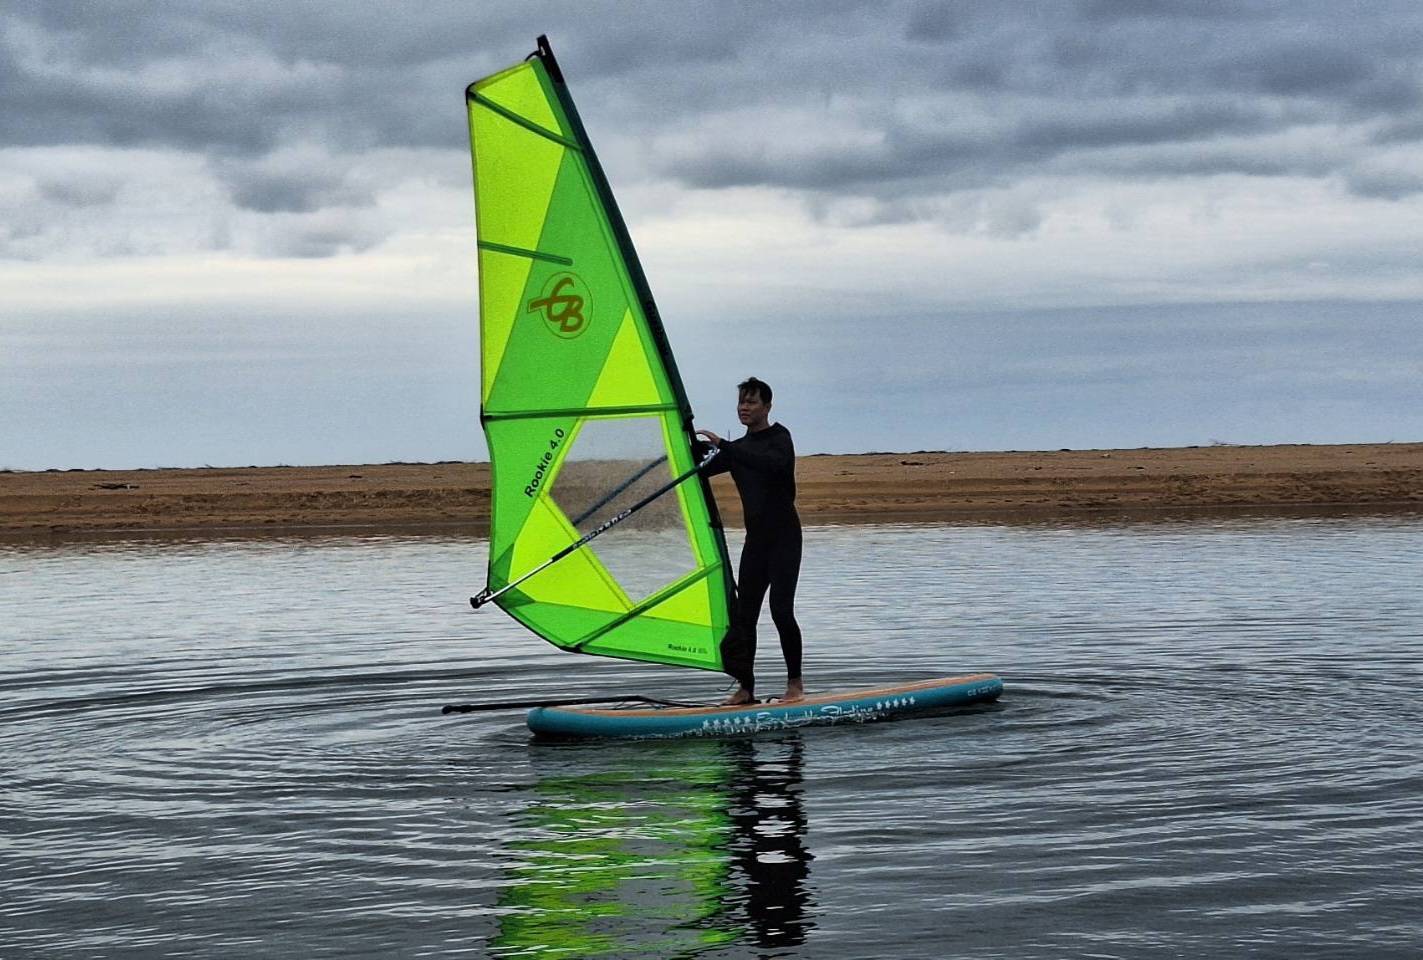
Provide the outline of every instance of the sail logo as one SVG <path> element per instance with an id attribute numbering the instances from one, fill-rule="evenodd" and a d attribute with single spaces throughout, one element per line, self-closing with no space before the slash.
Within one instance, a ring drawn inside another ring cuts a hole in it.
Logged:
<path id="1" fill-rule="evenodd" d="M 582 334 L 589 325 L 590 298 L 587 285 L 575 274 L 565 272 L 555 274 L 548 278 L 538 298 L 528 301 L 528 312 L 541 314 L 546 327 L 557 336 L 564 339 L 572 339 Z"/>

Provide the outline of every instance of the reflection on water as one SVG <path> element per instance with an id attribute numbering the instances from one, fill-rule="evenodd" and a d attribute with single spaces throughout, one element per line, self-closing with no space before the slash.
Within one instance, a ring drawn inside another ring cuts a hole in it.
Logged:
<path id="1" fill-rule="evenodd" d="M 733 826 L 729 849 L 733 856 L 733 875 L 745 892 L 738 902 L 750 941 L 761 947 L 787 947 L 804 942 L 808 928 L 813 925 L 808 918 L 812 904 L 806 887 L 812 855 L 804 843 L 807 823 L 802 797 L 804 743 L 798 735 L 782 741 L 762 744 L 747 740 L 727 742 L 723 749 L 736 763 L 736 774 L 730 785 L 730 819 Z"/>
<path id="2" fill-rule="evenodd" d="M 1301 957 L 1416 960 L 1423 942 L 1423 708 L 1422 518 L 1397 515 L 1002 526 L 923 525 L 808 529 L 799 603 L 813 690 L 878 685 L 981 669 L 1003 674 L 1007 691 L 993 710 L 722 743 L 535 744 L 518 713 L 441 716 L 441 704 L 624 694 L 707 701 L 724 688 L 716 675 L 560 653 L 496 611 L 473 613 L 465 599 L 483 580 L 486 542 L 466 537 L 362 536 L 211 540 L 163 539 L 0 545 L 0 950 L 2 960 L 224 960 L 279 956 L 338 960 L 460 956 L 843 960 L 969 957 Z"/>
<path id="3" fill-rule="evenodd" d="M 801 798 L 804 745 L 798 736 L 776 741 L 741 741 L 680 744 L 670 749 L 648 745 L 650 757 L 581 774 L 543 773 L 532 787 L 529 806 L 516 818 L 518 831 L 508 845 L 520 858 L 500 899 L 499 933 L 490 944 L 499 957 L 687 957 L 740 940 L 759 947 L 792 947 L 804 942 L 807 928 L 809 853 L 804 842 L 806 819 Z M 560 771 L 578 748 L 550 746 L 546 765 Z"/>

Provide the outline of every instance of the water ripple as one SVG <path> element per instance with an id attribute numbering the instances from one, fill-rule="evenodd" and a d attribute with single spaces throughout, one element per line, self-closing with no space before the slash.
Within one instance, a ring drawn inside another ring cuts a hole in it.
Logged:
<path id="1" fill-rule="evenodd" d="M 1416 748 L 1423 730 L 1423 604 L 1410 579 L 1423 536 L 1416 517 L 1361 517 L 1056 526 L 827 528 L 809 531 L 800 606 L 813 690 L 990 669 L 1007 679 L 1001 702 L 926 719 L 720 743 L 532 743 L 518 712 L 442 717 L 441 704 L 631 692 L 702 701 L 722 691 L 713 676 L 560 654 L 493 613 L 473 615 L 463 601 L 482 574 L 484 542 L 457 538 L 348 537 L 0 544 L 0 762 L 8 774 L 0 802 L 0 956 L 31 957 L 824 957 L 1290 956 L 1412 958 L 1423 943 L 1423 763 Z M 779 674 L 770 648 L 761 660 L 770 686 Z"/>

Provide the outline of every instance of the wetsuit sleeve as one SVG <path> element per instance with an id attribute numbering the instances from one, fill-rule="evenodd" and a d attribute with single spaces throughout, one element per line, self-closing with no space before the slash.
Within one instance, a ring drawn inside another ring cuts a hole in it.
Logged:
<path id="1" fill-rule="evenodd" d="M 700 471 L 704 476 L 712 476 L 730 471 L 731 460 L 727 453 L 732 441 L 723 440 L 720 453 Z M 698 463 L 706 456 L 711 447 L 710 443 L 700 440 L 693 440 L 692 447 L 694 457 Z"/>

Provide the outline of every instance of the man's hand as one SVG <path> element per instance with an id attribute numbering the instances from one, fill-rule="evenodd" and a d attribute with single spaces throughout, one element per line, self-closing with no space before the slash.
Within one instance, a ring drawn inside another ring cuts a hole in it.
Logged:
<path id="1" fill-rule="evenodd" d="M 722 442 L 722 438 L 710 430 L 701 429 L 696 431 L 696 436 L 702 437 L 710 444 L 714 447 L 719 448 Z"/>

